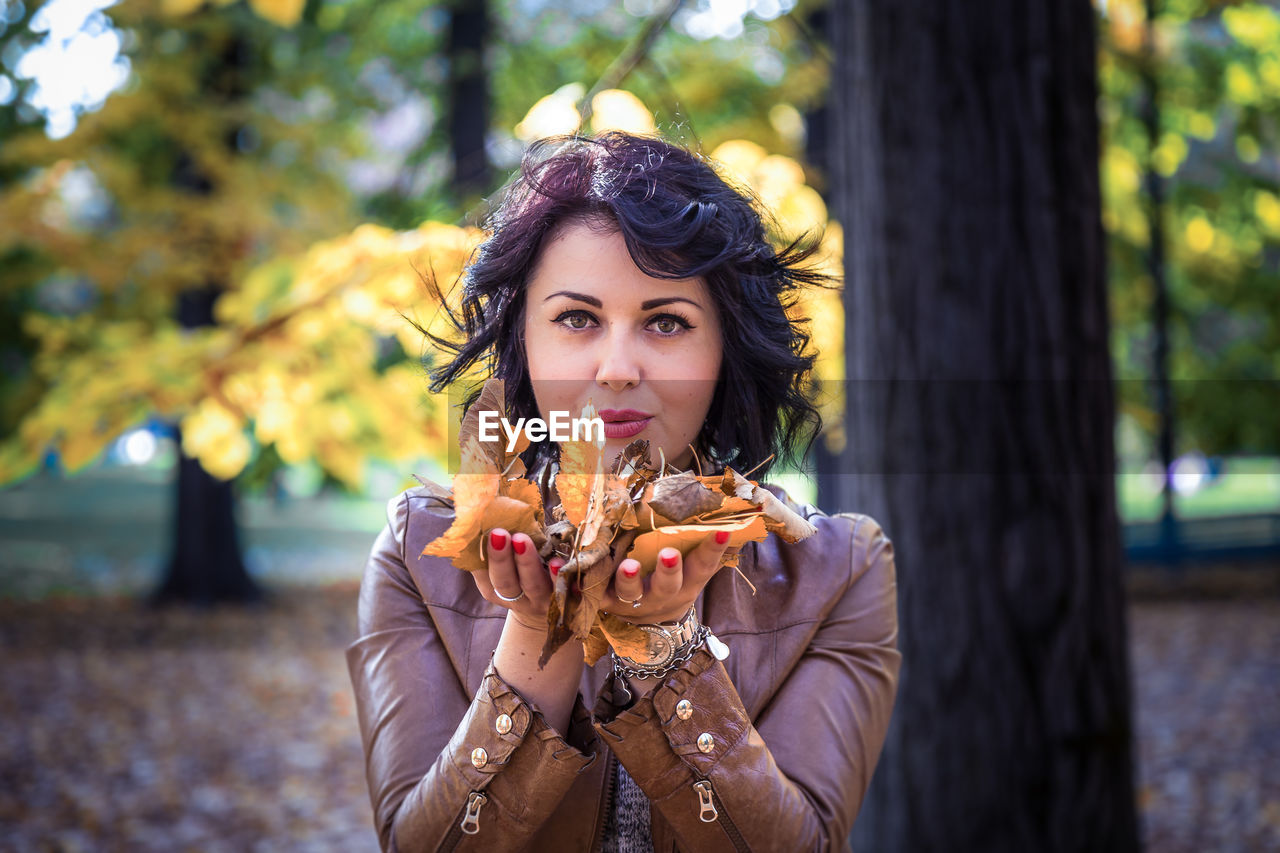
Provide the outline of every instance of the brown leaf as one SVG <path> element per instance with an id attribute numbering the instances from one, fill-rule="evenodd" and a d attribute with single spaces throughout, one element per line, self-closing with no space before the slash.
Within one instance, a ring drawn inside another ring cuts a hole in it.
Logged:
<path id="1" fill-rule="evenodd" d="M 560 465 L 555 478 L 556 488 L 567 519 L 577 526 L 581 525 L 589 510 L 592 497 L 604 491 L 603 470 L 603 443 L 584 439 L 561 443 Z M 589 401 L 580 414 L 584 418 L 596 418 L 598 413 Z"/>
<path id="2" fill-rule="evenodd" d="M 487 459 L 474 441 L 463 445 L 461 470 L 453 479 L 453 497 L 455 516 L 451 526 L 439 537 L 427 545 L 422 551 L 423 555 L 452 557 L 461 552 L 477 535 L 489 504 L 499 493 L 499 477 L 496 471 L 491 472 Z"/>
<path id="3" fill-rule="evenodd" d="M 681 525 L 666 526 L 639 534 L 632 544 L 627 556 L 640 562 L 642 577 L 651 573 L 656 566 L 659 551 L 666 547 L 676 547 L 685 557 L 716 530 L 726 530 L 731 534 L 725 548 L 739 548 L 747 542 L 763 540 L 768 534 L 762 517 L 758 514 L 750 518 L 709 524 Z"/>
<path id="4" fill-rule="evenodd" d="M 788 543 L 795 543 L 816 533 L 816 527 L 788 507 L 771 492 L 741 476 L 731 469 L 726 467 L 722 488 L 726 494 L 746 499 L 760 507 L 767 520 L 766 529 L 770 532 L 776 533 Z"/>
<path id="5" fill-rule="evenodd" d="M 597 661 L 610 650 L 610 644 L 599 623 L 593 626 L 590 634 L 584 644 L 584 662 L 589 666 L 594 666 Z"/>
<path id="6" fill-rule="evenodd" d="M 653 482 L 648 503 L 655 511 L 677 523 L 681 523 L 693 517 L 721 508 L 725 496 L 706 487 L 697 476 L 689 472 L 660 478 Z"/>
<path id="7" fill-rule="evenodd" d="M 446 500 L 452 505 L 453 500 L 453 494 L 451 488 L 440 485 L 429 479 L 416 474 L 413 474 L 414 478 L 426 489 L 429 495 Z"/>
<path id="8" fill-rule="evenodd" d="M 647 657 L 649 653 L 650 635 L 632 623 L 626 621 L 611 613 L 602 612 L 600 616 L 599 628 L 607 638 L 609 643 L 618 655 L 639 659 Z"/>

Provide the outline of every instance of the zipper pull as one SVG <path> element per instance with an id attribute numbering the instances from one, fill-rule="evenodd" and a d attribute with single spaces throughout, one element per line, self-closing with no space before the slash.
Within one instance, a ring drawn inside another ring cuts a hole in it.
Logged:
<path id="1" fill-rule="evenodd" d="M 700 811 L 699 817 L 704 822 L 714 822 L 718 817 L 718 813 L 712 800 L 712 789 L 709 781 L 702 780 L 694 783 L 693 787 L 697 791 L 699 799 Z"/>
<path id="2" fill-rule="evenodd" d="M 474 791 L 469 793 L 465 816 L 460 824 L 463 832 L 474 835 L 479 832 L 478 816 L 481 808 L 487 801 L 487 797 L 483 793 Z"/>

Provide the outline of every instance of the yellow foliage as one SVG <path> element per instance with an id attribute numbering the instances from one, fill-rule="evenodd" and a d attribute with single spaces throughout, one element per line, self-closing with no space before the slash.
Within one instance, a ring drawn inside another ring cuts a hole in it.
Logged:
<path id="1" fill-rule="evenodd" d="M 1258 91 L 1256 82 L 1247 68 L 1238 62 L 1230 62 L 1227 67 L 1225 77 L 1225 82 L 1228 95 L 1231 100 L 1238 104 L 1246 105 L 1254 103 L 1258 98 Z"/>
<path id="2" fill-rule="evenodd" d="M 1260 3 L 1247 3 L 1223 9 L 1221 17 L 1226 30 L 1238 41 L 1257 50 L 1274 49 L 1280 42 L 1280 18 L 1274 10 Z"/>
<path id="3" fill-rule="evenodd" d="M 606 89 L 596 94 L 591 100 L 591 125 L 594 132 L 599 133 L 611 130 L 616 130 L 645 135 L 655 134 L 657 130 L 653 115 L 640 99 L 628 91 L 616 89 Z"/>
<path id="4" fill-rule="evenodd" d="M 1254 194 L 1254 211 L 1259 222 L 1267 232 L 1276 238 L 1280 239 L 1280 199 L 1275 194 L 1260 190 Z"/>
<path id="5" fill-rule="evenodd" d="M 1188 246 L 1194 251 L 1203 253 L 1209 251 L 1212 247 L 1216 231 L 1204 216 L 1194 216 L 1185 227 L 1185 239 Z"/>
<path id="6" fill-rule="evenodd" d="M 1191 114 L 1188 124 L 1188 129 L 1190 134 L 1202 140 L 1209 140 L 1213 138 L 1216 132 L 1216 126 L 1212 117 L 1205 113 L 1197 111 Z"/>
<path id="7" fill-rule="evenodd" d="M 249 0 L 250 7 L 261 17 L 287 29 L 297 24 L 300 19 L 305 6 L 305 0 Z"/>
<path id="8" fill-rule="evenodd" d="M 1152 159 L 1155 169 L 1162 175 L 1167 177 L 1173 175 L 1187 155 L 1188 147 L 1184 137 L 1179 133 L 1166 132 L 1162 136 L 1158 145 L 1152 153 Z"/>
<path id="9" fill-rule="evenodd" d="M 1132 53 L 1137 52 L 1142 46 L 1145 15 L 1141 0 L 1109 0 L 1106 9 L 1107 20 L 1112 41 L 1120 50 Z"/>
<path id="10" fill-rule="evenodd" d="M 180 16 L 192 13 L 204 5 L 205 0 L 161 0 L 161 12 L 166 15 L 171 16 Z"/>
<path id="11" fill-rule="evenodd" d="M 251 446 L 245 434 L 243 421 L 215 400 L 206 398 L 181 420 L 182 444 L 185 453 L 198 460 L 205 470 L 221 479 L 230 479 L 240 473 L 249 460 L 251 453 Z"/>
<path id="12" fill-rule="evenodd" d="M 585 95 L 585 87 L 579 83 L 570 83 L 538 100 L 513 130 L 518 138 L 527 143 L 539 138 L 577 132 L 581 125 L 581 118 L 576 105 Z"/>

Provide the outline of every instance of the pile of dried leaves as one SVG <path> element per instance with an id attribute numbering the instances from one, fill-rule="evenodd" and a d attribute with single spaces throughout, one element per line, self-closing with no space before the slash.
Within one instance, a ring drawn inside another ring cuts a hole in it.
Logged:
<path id="1" fill-rule="evenodd" d="M 456 515 L 450 528 L 425 548 L 422 554 L 449 558 L 461 570 L 474 571 L 486 568 L 485 536 L 493 527 L 528 534 L 544 561 L 557 554 L 566 561 L 556 576 L 547 615 L 548 639 L 540 658 L 540 667 L 572 636 L 584 641 L 587 664 L 594 664 L 611 646 L 621 654 L 638 654 L 646 647 L 647 635 L 632 624 L 599 609 L 621 549 L 640 563 L 644 574 L 651 572 L 660 549 L 671 546 L 686 555 L 716 530 L 729 532 L 725 565 L 737 568 L 737 548 L 775 533 L 790 543 L 814 534 L 815 528 L 756 482 L 726 467 L 723 473 L 705 476 L 675 469 L 662 460 L 654 468 L 647 440 L 632 441 L 606 468 L 604 441 L 577 440 L 562 443 L 558 469 L 544 468 L 541 484 L 526 479 L 526 467 L 520 456 L 530 444 L 523 433 L 509 450 L 504 442 L 479 440 L 480 412 L 489 411 L 505 416 L 505 390 L 502 380 L 490 379 L 463 420 L 460 433 L 461 465 L 450 489 L 419 478 L 435 495 L 452 501 Z M 580 417 L 596 418 L 596 411 L 589 402 Z"/>

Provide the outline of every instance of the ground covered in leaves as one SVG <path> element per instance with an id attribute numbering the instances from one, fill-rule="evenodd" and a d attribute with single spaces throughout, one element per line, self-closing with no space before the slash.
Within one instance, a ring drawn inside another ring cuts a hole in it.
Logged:
<path id="1" fill-rule="evenodd" d="M 104 598 L 51 599 L 38 603 L 0 601 L 0 851 L 377 851 L 344 650 L 354 633 L 356 587 L 350 583 L 322 588 L 290 590 L 270 608 L 149 611 L 128 600 Z M 1241 602 L 1156 602 L 1134 605 L 1130 620 L 1141 778 L 1139 792 L 1148 849 L 1163 851 L 1280 849 L 1280 600 Z"/>

